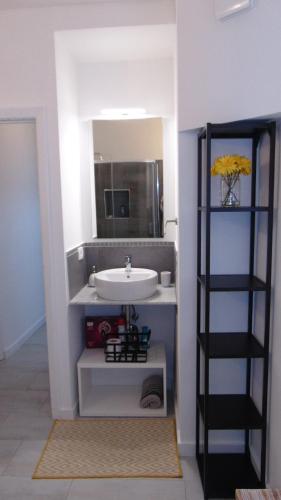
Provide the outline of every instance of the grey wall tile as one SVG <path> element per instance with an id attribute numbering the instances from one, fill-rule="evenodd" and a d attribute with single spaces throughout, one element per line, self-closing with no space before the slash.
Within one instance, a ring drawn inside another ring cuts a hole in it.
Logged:
<path id="1" fill-rule="evenodd" d="M 69 293 L 70 299 L 74 297 L 78 292 L 85 284 L 88 278 L 87 271 L 87 266 L 86 257 L 81 261 L 78 260 L 77 250 L 75 252 L 67 256 L 68 279 L 69 283 Z"/>
<path id="2" fill-rule="evenodd" d="M 100 270 L 99 265 L 99 253 L 98 248 L 94 246 L 89 246 L 91 247 L 86 246 L 85 249 L 86 269 L 86 281 L 87 283 L 90 274 L 94 265 L 96 266 L 96 270 L 97 272 Z"/>
<path id="3" fill-rule="evenodd" d="M 174 244 L 170 242 L 139 242 L 135 243 L 131 242 L 122 243 L 118 242 L 105 243 L 97 242 L 84 245 L 85 257 L 83 261 L 78 261 L 77 250 L 68 253 L 67 258 L 69 286 L 69 294 L 71 298 L 86 284 L 93 265 L 95 265 L 97 272 L 110 268 L 123 267 L 126 255 L 131 255 L 133 267 L 151 268 L 159 273 L 162 271 L 171 271 L 172 275 L 172 282 L 175 282 L 175 251 Z"/>
<path id="4" fill-rule="evenodd" d="M 128 254 L 132 256 L 132 261 L 133 267 L 140 267 L 153 269 L 159 273 L 164 270 L 172 272 L 172 282 L 175 278 L 175 266 L 174 247 L 156 246 L 140 246 L 132 247 L 122 246 L 110 247 L 104 246 L 106 247 L 97 247 L 98 253 L 94 252 L 88 252 L 88 270 L 92 264 L 97 265 L 97 272 L 109 268 L 124 267 L 125 257 Z"/>

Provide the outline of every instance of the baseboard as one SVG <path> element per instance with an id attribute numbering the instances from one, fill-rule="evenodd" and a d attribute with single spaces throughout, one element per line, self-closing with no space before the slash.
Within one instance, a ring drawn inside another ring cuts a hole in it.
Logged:
<path id="1" fill-rule="evenodd" d="M 43 326 L 46 320 L 44 315 L 39 319 L 29 328 L 13 343 L 9 346 L 3 350 L 4 358 L 6 359 L 8 358 L 12 355 L 30 338 L 39 328 Z"/>
<path id="2" fill-rule="evenodd" d="M 178 447 L 179 453 L 181 457 L 190 457 L 195 456 L 195 443 L 193 442 L 182 442 L 178 440 Z"/>
<path id="3" fill-rule="evenodd" d="M 78 400 L 71 409 L 59 408 L 52 408 L 52 417 L 53 419 L 62 420 L 74 420 L 76 417 L 78 413 Z"/>

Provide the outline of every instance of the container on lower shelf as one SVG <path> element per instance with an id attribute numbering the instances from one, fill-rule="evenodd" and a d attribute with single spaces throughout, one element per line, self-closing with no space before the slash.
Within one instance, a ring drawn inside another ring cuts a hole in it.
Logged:
<path id="1" fill-rule="evenodd" d="M 110 337 L 106 340 L 106 344 L 104 349 L 106 362 L 121 363 L 119 362 L 130 363 L 135 362 L 140 363 L 147 362 L 149 343 L 151 332 L 149 329 L 145 333 L 136 331 L 132 332 L 126 332 L 122 333 L 122 340 L 119 334 L 119 339 L 115 339 Z"/>
<path id="2" fill-rule="evenodd" d="M 109 363 L 105 361 L 104 349 L 85 349 L 82 354 L 77 364 L 78 374 L 79 400 L 79 410 L 80 416 L 95 417 L 163 417 L 167 416 L 166 360 L 165 348 L 163 343 L 154 343 L 147 352 L 147 363 L 131 362 L 127 362 Z M 163 405 L 160 409 L 141 408 L 140 403 L 143 382 L 149 375 L 160 375 L 163 379 Z"/>

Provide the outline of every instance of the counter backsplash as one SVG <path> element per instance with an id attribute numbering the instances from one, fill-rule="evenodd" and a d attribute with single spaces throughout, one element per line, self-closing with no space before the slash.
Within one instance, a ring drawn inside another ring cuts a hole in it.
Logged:
<path id="1" fill-rule="evenodd" d="M 69 287 L 69 295 L 71 300 L 81 288 L 87 284 L 89 275 L 92 267 L 95 264 L 97 272 L 110 268 L 123 267 L 126 255 L 132 255 L 132 267 L 138 267 L 149 268 L 156 271 L 160 274 L 161 271 L 171 271 L 172 275 L 172 282 L 175 282 L 175 246 L 173 242 L 146 242 L 100 242 L 86 243 L 80 246 L 84 246 L 84 260 L 78 261 L 77 248 L 73 249 L 66 253 L 67 260 Z"/>

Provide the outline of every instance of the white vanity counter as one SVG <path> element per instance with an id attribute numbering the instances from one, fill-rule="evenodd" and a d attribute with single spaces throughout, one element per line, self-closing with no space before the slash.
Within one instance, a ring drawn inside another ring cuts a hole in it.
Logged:
<path id="1" fill-rule="evenodd" d="M 176 294 L 176 290 L 175 286 L 172 286 L 165 288 L 160 285 L 157 286 L 157 289 L 153 296 L 141 300 L 127 301 L 118 301 L 106 300 L 99 297 L 96 292 L 95 288 L 85 285 L 70 301 L 70 305 L 124 305 L 128 304 L 133 305 L 177 305 Z"/>

